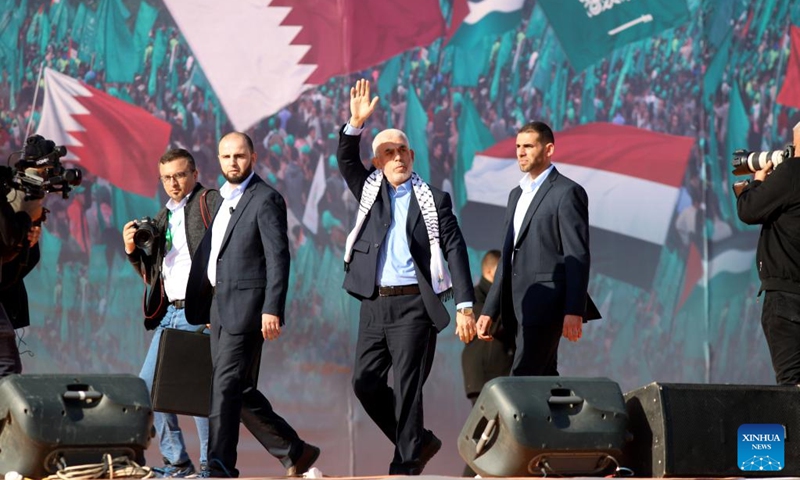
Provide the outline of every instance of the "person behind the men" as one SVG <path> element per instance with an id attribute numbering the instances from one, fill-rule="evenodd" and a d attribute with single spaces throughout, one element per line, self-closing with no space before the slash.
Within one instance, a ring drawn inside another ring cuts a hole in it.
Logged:
<path id="1" fill-rule="evenodd" d="M 30 322 L 27 294 L 23 279 L 36 265 L 41 257 L 38 242 L 42 228 L 34 223 L 42 219 L 43 199 L 25 199 L 25 192 L 12 189 L 8 192 L 4 191 L 0 192 L 0 377 L 22 373 L 22 365 L 15 330 L 29 326 Z"/>
<path id="2" fill-rule="evenodd" d="M 493 321 L 502 315 L 504 329 L 515 332 L 516 351 L 512 369 L 513 376 L 557 375 L 557 353 L 561 335 L 573 342 L 582 338 L 582 322 L 600 317 L 587 292 L 590 268 L 588 198 L 584 188 L 560 173 L 551 162 L 555 147 L 554 133 L 544 122 L 530 122 L 517 131 L 516 154 L 521 171 L 525 173 L 518 186 L 511 191 L 505 217 L 505 236 L 500 265 L 478 322 L 478 338 L 492 340 L 490 331 Z"/>
<path id="3" fill-rule="evenodd" d="M 462 354 L 462 370 L 466 395 L 473 406 L 486 383 L 492 379 L 509 375 L 514 357 L 515 345 L 513 336 L 506 335 L 502 328 L 502 323 L 498 321 L 493 323 L 490 333 L 493 337 L 492 341 L 482 341 L 476 338 L 465 345 Z M 481 262 L 481 277 L 478 283 L 474 286 L 476 301 L 473 307 L 474 316 L 480 316 L 487 296 L 493 283 L 496 271 L 501 255 L 500 250 L 490 250 L 484 256 Z M 467 465 L 464 470 L 462 477 L 473 477 L 477 474 Z"/>
<path id="4" fill-rule="evenodd" d="M 450 316 L 441 300 L 454 295 L 457 304 L 456 333 L 465 343 L 475 336 L 475 321 L 471 309 L 474 298 L 466 247 L 448 195 L 427 185 L 413 170 L 414 154 L 403 131 L 392 129 L 381 131 L 373 141 L 373 169 L 364 168 L 359 155 L 359 143 L 364 124 L 374 111 L 378 98 L 370 99 L 369 82 L 362 79 L 350 90 L 351 119 L 341 130 L 337 159 L 344 179 L 360 204 L 355 227 L 346 240 L 344 289 L 361 301 L 360 317 L 353 382 L 354 391 L 367 413 L 395 446 L 394 456 L 389 468 L 389 474 L 418 475 L 441 447 L 441 442 L 431 431 L 424 429 L 422 389 L 432 366 L 437 334 L 449 324 Z M 395 386 L 388 387 L 387 375 L 391 367 Z"/>
<path id="5" fill-rule="evenodd" d="M 492 379 L 509 375 L 513 361 L 515 348 L 513 336 L 509 338 L 504 332 L 499 331 L 502 323 L 498 321 L 493 323 L 490 333 L 494 339 L 489 342 L 480 341 L 477 338 L 465 345 L 462 354 L 462 367 L 466 396 L 473 405 L 486 382 Z M 501 255 L 500 250 L 490 250 L 484 256 L 481 263 L 481 277 L 478 283 L 474 286 L 476 301 L 472 310 L 477 317 L 481 315 L 488 294 L 493 283 L 496 271 Z"/>
<path id="6" fill-rule="evenodd" d="M 187 299 L 187 317 L 192 324 L 211 324 L 212 391 L 209 421 L 209 477 L 238 477 L 236 466 L 240 420 L 256 438 L 286 469 L 286 476 L 301 475 L 309 469 L 319 456 L 320 449 L 303 441 L 289 424 L 274 411 L 269 401 L 257 388 L 258 372 L 264 340 L 275 340 L 280 336 L 284 322 L 284 310 L 288 286 L 290 258 L 287 230 L 287 210 L 283 197 L 253 172 L 257 157 L 251 138 L 241 132 L 231 132 L 219 141 L 219 163 L 226 182 L 219 190 L 223 200 L 192 264 Z"/>
<path id="7" fill-rule="evenodd" d="M 134 221 L 129 221 L 123 228 L 124 248 L 129 260 L 148 285 L 149 294 L 145 300 L 145 328 L 149 330 L 155 329 L 140 375 L 152 392 L 153 382 L 160 340 L 165 329 L 174 329 L 196 331 L 197 327 L 187 322 L 184 309 L 186 289 L 192 258 L 210 223 L 211 214 L 220 202 L 218 191 L 204 188 L 197 180 L 198 174 L 194 159 L 188 151 L 179 148 L 167 151 L 159 160 L 159 178 L 169 199 L 152 220 L 158 233 L 152 251 L 145 252 L 135 246 L 134 237 L 137 227 Z M 154 469 L 159 475 L 167 477 L 183 477 L 196 473 L 195 467 L 187 452 L 183 435 L 176 414 L 154 412 L 154 424 L 159 440 L 159 449 L 165 465 Z M 194 417 L 200 443 L 200 466 L 204 469 L 207 463 L 208 420 L 203 417 Z"/>
<path id="8" fill-rule="evenodd" d="M 768 162 L 763 169 L 755 172 L 753 180 L 740 193 L 737 200 L 737 209 L 740 220 L 748 224 L 758 224 L 762 226 L 756 253 L 756 263 L 761 284 L 759 293 L 764 292 L 761 322 L 769 350 L 777 384 L 783 385 L 800 385 L 800 190 L 797 186 L 800 181 L 800 158 L 790 158 L 773 168 L 772 162 Z M 794 128 L 794 146 L 800 148 L 800 122 Z"/>

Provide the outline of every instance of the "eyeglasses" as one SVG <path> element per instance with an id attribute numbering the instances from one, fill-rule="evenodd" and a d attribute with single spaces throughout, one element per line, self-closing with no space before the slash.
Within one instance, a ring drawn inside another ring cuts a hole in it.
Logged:
<path id="1" fill-rule="evenodd" d="M 174 180 L 180 182 L 186 179 L 192 171 L 181 171 L 183 172 L 178 172 L 172 175 L 167 175 L 158 177 L 162 183 L 167 184 L 171 183 Z"/>

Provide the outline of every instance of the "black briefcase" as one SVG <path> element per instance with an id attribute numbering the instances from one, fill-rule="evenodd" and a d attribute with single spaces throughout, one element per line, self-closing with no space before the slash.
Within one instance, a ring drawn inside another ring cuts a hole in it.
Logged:
<path id="1" fill-rule="evenodd" d="M 152 391 L 153 411 L 204 417 L 208 417 L 210 406 L 212 367 L 209 336 L 201 333 L 167 328 L 162 333 L 159 345 Z"/>

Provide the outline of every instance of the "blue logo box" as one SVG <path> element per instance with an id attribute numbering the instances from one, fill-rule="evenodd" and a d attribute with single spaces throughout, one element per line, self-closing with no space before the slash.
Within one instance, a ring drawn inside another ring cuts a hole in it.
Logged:
<path id="1" fill-rule="evenodd" d="M 785 429 L 783 425 L 777 424 L 742 424 L 738 430 L 738 468 L 743 471 L 781 471 L 784 467 L 784 450 Z"/>

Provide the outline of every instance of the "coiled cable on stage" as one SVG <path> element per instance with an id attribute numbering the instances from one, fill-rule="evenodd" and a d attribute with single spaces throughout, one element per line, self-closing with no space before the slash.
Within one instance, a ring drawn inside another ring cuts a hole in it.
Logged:
<path id="1" fill-rule="evenodd" d="M 121 456 L 113 458 L 110 454 L 104 454 L 102 463 L 70 466 L 59 469 L 56 473 L 45 478 L 45 480 L 88 480 L 106 478 L 110 479 L 119 478 L 139 478 L 144 479 L 153 477 L 154 473 L 150 467 L 142 466 L 131 460 L 126 456 Z"/>

